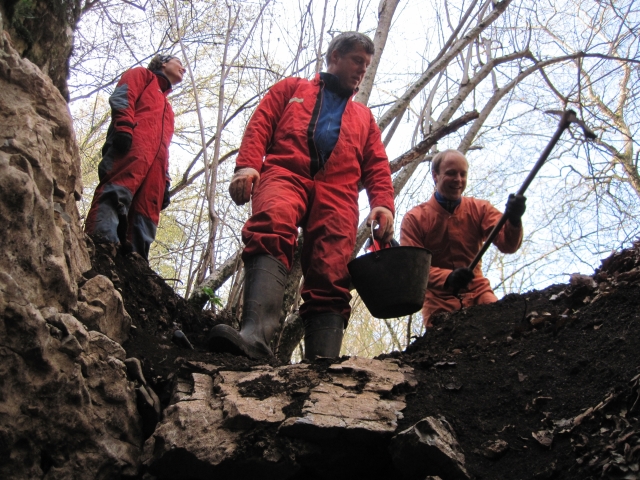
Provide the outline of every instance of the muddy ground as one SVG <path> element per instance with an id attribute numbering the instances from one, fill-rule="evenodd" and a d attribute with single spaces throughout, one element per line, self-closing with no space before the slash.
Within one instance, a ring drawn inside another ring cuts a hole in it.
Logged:
<path id="1" fill-rule="evenodd" d="M 402 352 L 388 354 L 413 367 L 420 385 L 409 396 L 399 432 L 427 416 L 443 416 L 453 426 L 466 459 L 466 467 L 474 479 L 639 479 L 640 442 L 640 245 L 604 260 L 594 277 L 574 277 L 569 285 L 558 285 L 523 295 L 509 295 L 497 303 L 436 317 L 433 329 Z M 233 323 L 231 318 L 220 318 L 193 308 L 147 266 L 140 257 L 116 255 L 106 246 L 97 246 L 93 258 L 93 274 L 106 274 L 121 291 L 134 326 L 130 340 L 124 346 L 128 355 L 141 359 L 146 377 L 162 400 L 167 401 L 172 378 L 181 364 L 190 359 L 243 369 L 258 362 L 232 356 L 208 353 L 204 344 L 208 330 L 218 322 Z M 195 349 L 184 348 L 172 342 L 172 333 L 177 327 L 185 333 Z"/>

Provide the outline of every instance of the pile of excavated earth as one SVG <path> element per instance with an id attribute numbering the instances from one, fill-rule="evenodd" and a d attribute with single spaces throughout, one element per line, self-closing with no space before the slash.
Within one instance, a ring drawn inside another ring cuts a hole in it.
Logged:
<path id="1" fill-rule="evenodd" d="M 497 303 L 437 316 L 433 328 L 402 352 L 393 352 L 375 359 L 348 358 L 282 366 L 275 360 L 267 365 L 240 357 L 208 352 L 205 345 L 207 330 L 224 319 L 196 310 L 180 297 L 137 256 L 122 257 L 99 245 L 93 256 L 93 273 L 107 276 L 122 293 L 126 309 L 132 319 L 130 339 L 123 344 L 128 356 L 140 360 L 139 378 L 161 403 L 154 413 L 151 400 L 137 402 L 143 416 L 146 442 L 142 457 L 144 478 L 285 478 L 304 479 L 345 478 L 538 479 L 640 478 L 640 243 L 608 258 L 592 277 L 574 274 L 569 285 L 558 285 L 523 295 L 509 295 Z M 178 328 L 190 343 L 173 335 Z"/>

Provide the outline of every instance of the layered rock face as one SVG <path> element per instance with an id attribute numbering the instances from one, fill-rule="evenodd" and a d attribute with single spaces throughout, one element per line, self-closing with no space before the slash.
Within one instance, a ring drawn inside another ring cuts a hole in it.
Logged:
<path id="1" fill-rule="evenodd" d="M 176 378 L 170 405 L 165 409 L 163 420 L 145 444 L 142 462 L 156 479 L 210 479 L 255 478 L 272 479 L 423 478 L 429 475 L 440 475 L 446 479 L 469 479 L 464 466 L 464 457 L 447 422 L 429 418 L 398 436 L 396 430 L 405 405 L 405 396 L 415 385 L 412 369 L 392 360 L 354 358 L 328 366 L 302 364 L 277 367 L 258 366 L 246 371 L 232 371 L 211 364 L 192 362 L 185 363 Z"/>
<path id="2" fill-rule="evenodd" d="M 130 321 L 116 290 L 108 279 L 96 277 L 85 283 L 81 273 L 91 269 L 75 202 L 82 193 L 78 153 L 68 108 L 60 92 L 36 66 L 18 55 L 3 27 L 4 18 L 0 15 L 0 222 L 3 226 L 0 247 L 0 478 L 29 479 L 117 478 L 137 474 L 142 435 L 140 417 L 137 412 L 135 385 L 126 378 L 125 351 L 118 343 L 126 339 Z M 83 285 L 80 304 L 78 281 Z"/>

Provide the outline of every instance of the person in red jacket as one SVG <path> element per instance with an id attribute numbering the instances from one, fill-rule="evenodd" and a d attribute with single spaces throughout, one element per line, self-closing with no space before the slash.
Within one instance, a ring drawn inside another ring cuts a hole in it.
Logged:
<path id="1" fill-rule="evenodd" d="M 400 245 L 424 247 L 433 253 L 429 275 L 428 286 L 422 311 L 423 321 L 427 328 L 431 326 L 430 317 L 435 313 L 452 311 L 468 306 L 496 302 L 497 300 L 488 280 L 483 276 L 480 263 L 472 272 L 468 267 L 503 214 L 486 201 L 462 196 L 467 184 L 468 162 L 462 153 L 456 150 L 445 150 L 435 155 L 432 161 L 432 174 L 436 189 L 430 200 L 413 208 L 404 216 L 401 226 Z M 521 245 L 523 234 L 521 218 L 526 208 L 526 197 L 510 195 L 506 205 L 507 221 L 494 241 L 499 250 L 505 253 L 515 253 Z"/>
<path id="2" fill-rule="evenodd" d="M 240 206 L 252 199 L 252 215 L 243 228 L 245 279 L 243 317 L 240 332 L 224 324 L 214 327 L 209 337 L 209 349 L 259 358 L 272 355 L 269 345 L 279 325 L 286 275 L 292 264 L 300 226 L 304 229 L 301 263 L 304 280 L 300 312 L 305 328 L 305 358 L 339 356 L 344 329 L 350 316 L 350 280 L 347 265 L 354 248 L 359 217 L 358 200 L 358 182 L 362 182 L 368 194 L 371 210 L 367 222 L 378 221 L 375 236 L 387 243 L 393 235 L 394 194 L 388 161 L 377 125 L 369 108 L 351 100 L 371 61 L 374 50 L 372 40 L 358 32 L 346 32 L 334 37 L 326 53 L 327 69 L 310 81 L 302 78 L 288 78 L 275 84 L 260 103 L 247 126 L 236 162 L 235 174 L 229 188 L 232 199 Z"/>
<path id="3" fill-rule="evenodd" d="M 172 108 L 166 97 L 171 91 L 172 86 L 182 81 L 185 70 L 178 58 L 170 55 L 156 55 L 147 68 L 138 67 L 125 71 L 109 99 L 112 110 L 112 119 L 102 151 L 102 159 L 98 168 L 99 180 L 85 224 L 85 232 L 99 240 L 124 245 L 126 250 L 132 250 L 147 259 L 150 246 L 155 238 L 160 211 L 168 206 L 170 179 L 168 173 L 168 151 L 174 129 L 174 116 Z"/>

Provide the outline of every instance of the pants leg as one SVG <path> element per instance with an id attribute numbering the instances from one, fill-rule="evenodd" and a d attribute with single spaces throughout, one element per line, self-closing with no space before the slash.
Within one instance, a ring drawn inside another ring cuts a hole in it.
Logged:
<path id="1" fill-rule="evenodd" d="M 243 261 L 255 255 L 266 254 L 273 256 L 281 262 L 290 270 L 297 242 L 298 228 L 306 214 L 309 195 L 313 184 L 312 180 L 297 175 L 287 170 L 272 166 L 268 171 L 264 172 L 261 178 L 259 187 L 254 193 L 252 200 L 252 215 L 242 229 L 242 239 L 245 246 L 243 253 Z"/>
<path id="2" fill-rule="evenodd" d="M 161 157 L 157 157 L 152 164 L 139 188 L 134 195 L 128 215 L 128 223 L 127 240 L 133 245 L 133 250 L 145 258 L 148 258 L 150 246 L 155 239 L 166 183 L 166 168 L 165 163 Z"/>
<path id="3" fill-rule="evenodd" d="M 114 149 L 109 145 L 105 145 L 103 158 L 99 165 L 99 183 L 94 194 L 91 206 L 85 222 L 85 231 L 89 234 L 99 236 L 112 243 L 119 243 L 117 232 L 119 222 L 118 216 L 126 215 L 133 197 L 131 186 L 113 183 L 113 173 L 123 169 L 118 164 L 124 164 L 126 159 L 116 154 Z M 114 168 L 114 163 L 120 168 Z"/>
<path id="4" fill-rule="evenodd" d="M 304 230 L 304 241 L 301 260 L 304 277 L 302 292 L 303 303 L 300 309 L 301 317 L 308 318 L 323 313 L 336 313 L 342 315 L 346 322 L 349 318 L 351 310 L 349 303 L 351 298 L 349 289 L 350 277 L 347 266 L 355 244 L 358 220 L 357 189 L 354 196 L 344 184 L 336 184 L 323 181 L 322 172 L 316 175 L 314 192 Z"/>
<path id="5" fill-rule="evenodd" d="M 159 153 L 157 145 L 141 142 L 133 144 L 129 152 L 123 155 L 117 154 L 107 139 L 99 169 L 100 182 L 94 194 L 91 207 L 85 223 L 85 231 L 90 234 L 100 236 L 110 242 L 119 243 L 117 232 L 119 222 L 118 217 L 127 216 L 135 195 L 145 180 L 151 168 L 160 159 L 161 164 L 166 166 L 166 157 Z M 162 189 L 166 181 L 162 179 Z"/>

